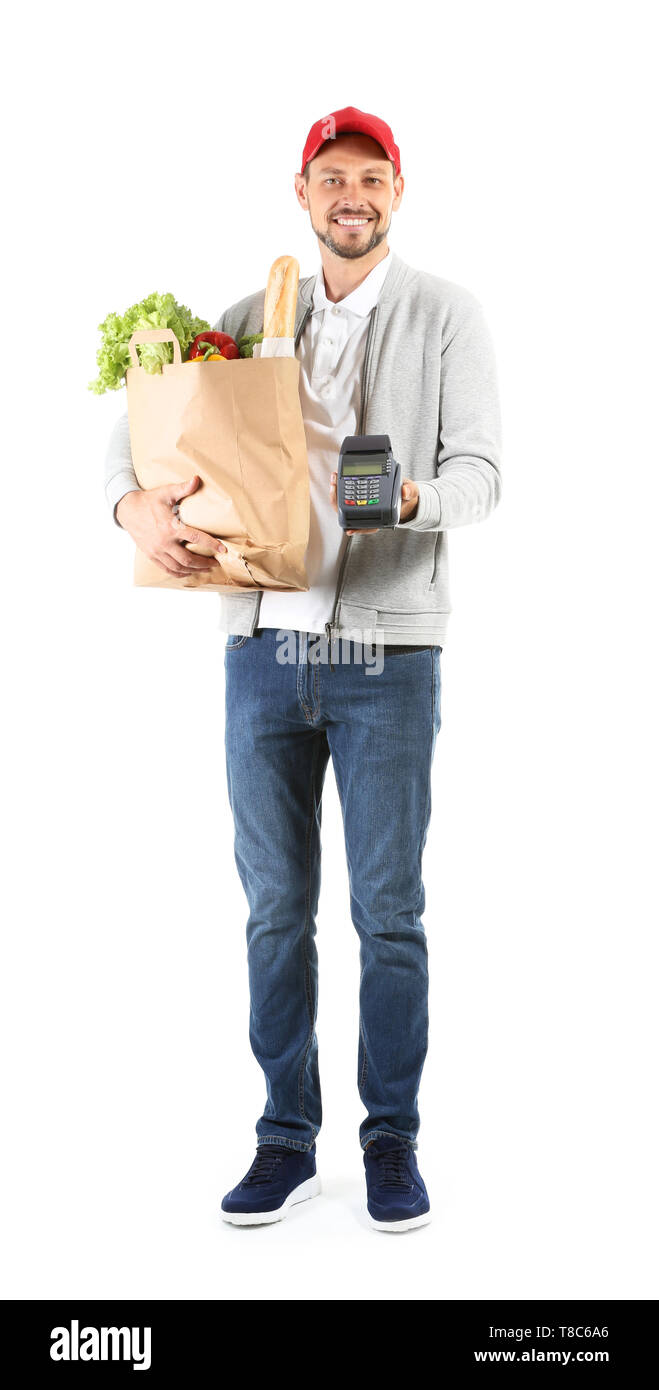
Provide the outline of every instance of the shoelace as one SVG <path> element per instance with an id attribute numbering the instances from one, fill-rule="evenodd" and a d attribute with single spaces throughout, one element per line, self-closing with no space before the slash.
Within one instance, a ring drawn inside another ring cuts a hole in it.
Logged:
<path id="1" fill-rule="evenodd" d="M 263 1145 L 258 1148 L 256 1156 L 250 1169 L 244 1180 L 244 1184 L 262 1185 L 271 1181 L 278 1166 L 282 1161 L 284 1153 L 271 1145 Z"/>
<path id="2" fill-rule="evenodd" d="M 404 1145 L 397 1148 L 389 1148 L 373 1156 L 378 1165 L 378 1174 L 377 1185 L 382 1188 L 393 1189 L 410 1186 L 410 1178 L 406 1168 L 408 1156 L 408 1146 Z"/>

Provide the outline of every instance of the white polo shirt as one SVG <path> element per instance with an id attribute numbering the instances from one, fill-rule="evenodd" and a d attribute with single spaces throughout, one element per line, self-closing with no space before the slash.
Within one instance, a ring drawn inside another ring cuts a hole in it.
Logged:
<path id="1" fill-rule="evenodd" d="M 313 306 L 296 352 L 300 365 L 299 390 L 307 444 L 310 481 L 310 537 L 304 560 L 310 587 L 308 591 L 262 591 L 258 628 L 267 627 L 322 633 L 332 614 L 339 568 L 347 539 L 329 499 L 330 474 L 336 470 L 342 439 L 358 432 L 364 356 L 370 312 L 376 302 L 389 267 L 389 251 L 358 287 L 336 304 L 327 299 L 322 264 L 318 271 L 313 290 Z"/>

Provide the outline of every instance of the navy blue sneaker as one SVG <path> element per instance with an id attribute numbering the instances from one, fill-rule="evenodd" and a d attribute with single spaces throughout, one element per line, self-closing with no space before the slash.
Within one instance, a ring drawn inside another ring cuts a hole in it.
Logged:
<path id="1" fill-rule="evenodd" d="M 232 1224 L 245 1225 L 272 1223 L 283 1219 L 292 1205 L 314 1197 L 320 1193 L 320 1181 L 316 1172 L 315 1143 L 310 1151 L 299 1151 L 280 1145 L 267 1144 L 258 1146 L 255 1159 L 241 1182 L 224 1197 L 221 1204 L 222 1218 Z"/>
<path id="2" fill-rule="evenodd" d="M 393 1135 L 371 1141 L 364 1150 L 367 1190 L 367 1206 L 370 1224 L 377 1229 L 385 1231 L 406 1231 L 428 1223 L 431 1218 L 428 1194 L 418 1169 L 416 1154 L 409 1144 Z"/>

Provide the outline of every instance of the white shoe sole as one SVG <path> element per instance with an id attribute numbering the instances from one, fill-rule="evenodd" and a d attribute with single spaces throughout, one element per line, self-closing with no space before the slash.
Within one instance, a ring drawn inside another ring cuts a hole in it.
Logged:
<path id="1" fill-rule="evenodd" d="M 381 1231 L 402 1233 L 429 1223 L 431 1220 L 431 1212 L 429 1211 L 421 1215 L 407 1220 L 389 1221 L 379 1221 L 372 1217 L 370 1213 L 367 1212 L 370 1224 L 373 1228 Z"/>
<path id="2" fill-rule="evenodd" d="M 312 1198 L 320 1194 L 321 1187 L 319 1178 L 316 1174 L 291 1191 L 281 1206 L 274 1211 L 254 1212 L 228 1212 L 221 1209 L 220 1214 L 225 1221 L 237 1225 L 243 1225 L 271 1224 L 284 1219 L 289 1209 L 294 1205 Z"/>

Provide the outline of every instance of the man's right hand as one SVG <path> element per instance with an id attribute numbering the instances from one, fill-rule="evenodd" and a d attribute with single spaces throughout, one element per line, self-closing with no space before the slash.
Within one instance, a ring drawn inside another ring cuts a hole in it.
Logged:
<path id="1" fill-rule="evenodd" d="M 115 514 L 122 527 L 127 530 L 140 550 L 162 568 L 172 575 L 185 576 L 213 568 L 210 559 L 188 550 L 184 542 L 206 545 L 219 560 L 227 547 L 218 539 L 201 530 L 187 526 L 172 510 L 175 505 L 197 489 L 201 479 L 196 475 L 185 483 L 169 484 L 151 489 L 131 490 L 122 497 L 116 507 Z"/>

